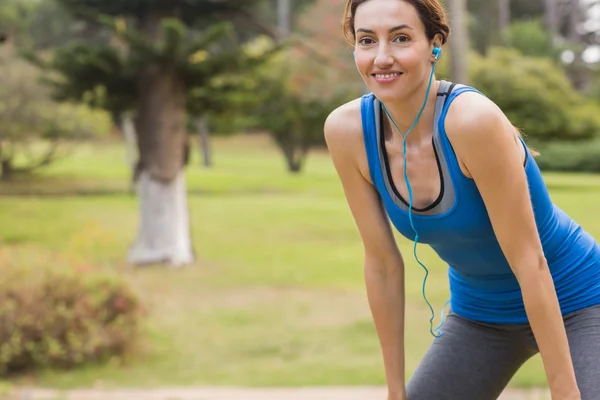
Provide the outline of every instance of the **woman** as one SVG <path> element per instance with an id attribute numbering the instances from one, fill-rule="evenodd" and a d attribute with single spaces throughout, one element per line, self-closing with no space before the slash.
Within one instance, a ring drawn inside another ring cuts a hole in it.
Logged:
<path id="1" fill-rule="evenodd" d="M 600 400 L 600 246 L 551 201 L 533 156 L 499 107 L 472 88 L 434 80 L 434 65 L 450 32 L 440 0 L 348 0 L 344 22 L 345 33 L 355 48 L 356 67 L 372 93 L 333 110 L 325 124 L 325 138 L 350 208 L 363 241 L 365 253 L 364 269 L 368 298 L 383 353 L 389 399 L 428 400 L 495 400 L 521 365 L 539 350 L 553 400 Z M 430 245 L 449 266 L 451 309 L 442 334 L 437 336 L 409 382 L 405 386 L 404 339 L 405 282 L 403 261 L 387 218 L 406 238 Z"/>

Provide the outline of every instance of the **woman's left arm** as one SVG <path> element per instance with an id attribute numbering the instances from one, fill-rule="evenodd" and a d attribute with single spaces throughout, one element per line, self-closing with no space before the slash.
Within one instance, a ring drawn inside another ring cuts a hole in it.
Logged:
<path id="1" fill-rule="evenodd" d="M 468 92 L 456 98 L 449 110 L 445 124 L 447 135 L 459 159 L 475 182 L 486 206 L 495 234 L 504 254 L 520 285 L 526 312 L 541 354 L 553 400 L 580 399 L 565 328 L 554 285 L 547 263 L 537 229 L 522 159 L 523 147 L 517 138 L 515 130 L 503 113 L 493 102 L 478 93 Z"/>

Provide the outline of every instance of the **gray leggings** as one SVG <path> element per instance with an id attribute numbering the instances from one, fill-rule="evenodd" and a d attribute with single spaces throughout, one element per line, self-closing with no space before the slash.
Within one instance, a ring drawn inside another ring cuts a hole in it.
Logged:
<path id="1" fill-rule="evenodd" d="M 443 327 L 443 335 L 434 341 L 407 385 L 407 400 L 496 400 L 518 369 L 530 358 L 539 352 L 534 337 L 528 324 L 511 325 L 494 325 L 470 321 L 450 313 Z M 573 312 L 564 317 L 570 348 L 578 384 L 583 400 L 600 400 L 600 305 Z"/>

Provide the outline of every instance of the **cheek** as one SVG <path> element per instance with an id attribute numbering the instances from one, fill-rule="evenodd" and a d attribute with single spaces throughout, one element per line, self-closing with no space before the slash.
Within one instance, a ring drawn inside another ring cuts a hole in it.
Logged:
<path id="1" fill-rule="evenodd" d="M 369 69 L 372 64 L 372 61 L 370 57 L 365 57 L 367 56 L 357 54 L 357 55 L 355 59 L 355 64 L 357 69 L 362 75 L 367 74 Z"/>
<path id="2" fill-rule="evenodd" d="M 411 69 L 418 68 L 422 65 L 425 59 L 421 53 L 422 52 L 417 52 L 411 49 L 407 49 L 404 51 L 399 51 L 397 55 L 397 59 L 407 68 Z"/>

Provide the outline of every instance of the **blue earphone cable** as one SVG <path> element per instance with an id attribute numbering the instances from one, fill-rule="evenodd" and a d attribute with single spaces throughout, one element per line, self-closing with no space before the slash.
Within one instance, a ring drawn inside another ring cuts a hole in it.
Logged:
<path id="1" fill-rule="evenodd" d="M 419 236 L 414 224 L 412 216 L 413 202 L 413 197 L 412 188 L 409 181 L 407 170 L 407 145 L 406 139 L 408 135 L 416 125 L 420 118 L 423 112 L 427 102 L 431 87 L 436 65 L 437 57 L 433 64 L 426 93 L 424 102 L 415 120 L 404 136 L 398 126 L 391 116 L 383 103 L 381 103 L 383 109 L 388 117 L 395 127 L 397 131 L 403 138 L 404 168 L 404 176 L 407 186 L 409 197 L 408 215 L 411 227 L 415 234 L 414 240 L 413 253 L 415 258 L 418 263 L 425 271 L 425 275 L 422 287 L 422 295 L 430 310 L 432 315 L 430 319 L 430 332 L 434 337 L 438 338 L 442 336 L 441 330 L 440 330 L 444 322 L 444 317 L 445 309 L 450 300 L 446 302 L 442 310 L 440 324 L 435 328 L 433 328 L 433 321 L 435 318 L 435 312 L 426 295 L 426 284 L 429 273 L 427 268 L 419 259 L 417 253 L 417 247 Z"/>

